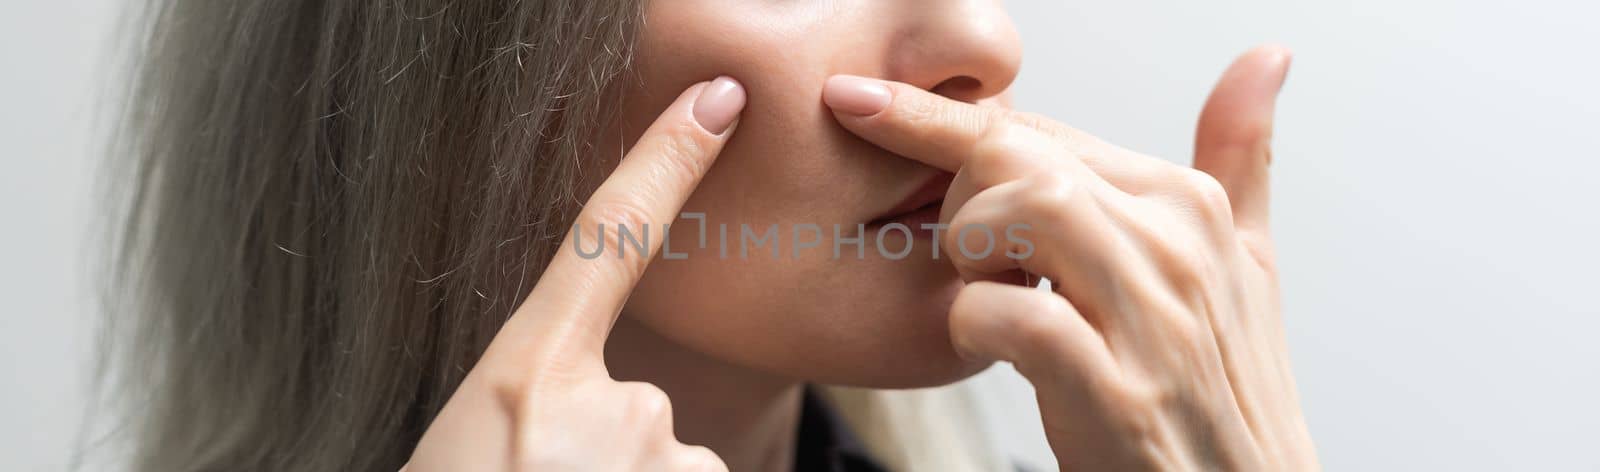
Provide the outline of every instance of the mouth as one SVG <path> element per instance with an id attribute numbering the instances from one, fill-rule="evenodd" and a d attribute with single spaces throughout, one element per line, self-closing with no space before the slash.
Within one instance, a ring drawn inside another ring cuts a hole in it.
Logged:
<path id="1" fill-rule="evenodd" d="M 867 223 L 868 228 L 874 232 L 892 224 L 901 224 L 915 237 L 932 239 L 934 233 L 932 228 L 924 228 L 925 225 L 933 225 L 938 223 L 945 195 L 949 188 L 953 179 L 953 174 L 940 172 L 924 180 L 923 183 L 906 195 L 903 199 L 876 218 Z M 900 231 L 890 230 L 891 234 Z"/>

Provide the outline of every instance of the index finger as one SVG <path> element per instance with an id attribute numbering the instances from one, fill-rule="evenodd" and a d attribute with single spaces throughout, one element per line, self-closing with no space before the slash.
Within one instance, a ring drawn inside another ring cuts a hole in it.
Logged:
<path id="1" fill-rule="evenodd" d="M 823 90 L 823 101 L 833 110 L 840 123 L 857 135 L 892 152 L 952 173 L 958 171 L 980 138 L 1004 118 L 1002 109 L 973 105 L 948 99 L 907 84 L 855 76 L 839 75 L 829 79 Z"/>
<path id="2" fill-rule="evenodd" d="M 1125 191 L 1136 194 L 1164 167 L 1171 167 L 1170 163 L 1119 148 L 1082 131 L 1038 115 L 1017 112 L 1001 107 L 978 105 L 951 99 L 905 83 L 839 74 L 829 79 L 823 91 L 824 102 L 832 109 L 837 120 L 848 130 L 866 140 L 897 154 L 949 172 L 956 172 L 987 140 L 1009 135 L 1007 127 L 1024 127 L 1052 137 L 1102 178 Z"/>
<path id="3" fill-rule="evenodd" d="M 616 317 L 653 256 L 664 243 L 664 225 L 672 222 L 731 136 L 746 99 L 742 85 L 727 76 L 695 85 L 678 97 L 644 133 L 585 204 L 568 235 L 523 305 L 519 307 L 498 337 L 515 337 L 518 343 L 538 349 L 553 349 L 599 355 Z M 625 228 L 633 238 L 625 240 L 619 235 Z"/>

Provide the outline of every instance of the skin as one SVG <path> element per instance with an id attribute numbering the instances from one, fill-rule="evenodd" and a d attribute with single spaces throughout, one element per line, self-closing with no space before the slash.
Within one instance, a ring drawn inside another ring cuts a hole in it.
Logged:
<path id="1" fill-rule="evenodd" d="M 963 379 L 998 360 L 1012 361 L 1037 388 L 1048 436 L 1064 470 L 1159 469 L 1299 470 L 1316 466 L 1286 361 L 1266 217 L 1266 182 L 1272 103 L 1287 67 L 1287 52 L 1270 48 L 1247 53 L 1224 77 L 1203 115 L 1194 170 L 1124 150 L 1045 118 L 1006 111 L 999 102 L 1017 73 L 1021 47 L 999 3 L 986 0 L 780 2 L 650 1 L 635 80 L 619 123 L 600 149 L 628 149 L 626 156 L 594 156 L 609 172 L 587 200 L 577 226 L 592 243 L 598 225 L 661 228 L 681 211 L 704 212 L 711 224 L 856 226 L 881 216 L 933 175 L 956 174 L 940 213 L 945 223 L 1029 224 L 1037 253 L 1027 260 L 911 257 L 895 262 L 869 249 L 865 258 L 831 259 L 830 240 L 800 258 L 719 258 L 715 247 L 699 252 L 694 232 L 674 230 L 671 245 L 686 261 L 607 256 L 590 260 L 563 249 L 427 432 L 410 461 L 409 470 L 786 470 L 792 460 L 801 386 L 807 382 L 879 387 L 932 386 Z M 735 126 L 718 133 L 696 114 L 707 79 L 737 77 L 742 106 Z M 864 113 L 848 95 L 865 84 L 884 88 L 882 108 Z M 1023 288 L 1028 273 L 1056 281 L 1054 293 Z"/>

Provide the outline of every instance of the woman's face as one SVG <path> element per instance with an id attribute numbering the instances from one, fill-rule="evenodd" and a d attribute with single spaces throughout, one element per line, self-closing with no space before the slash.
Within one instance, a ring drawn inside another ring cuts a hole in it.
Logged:
<path id="1" fill-rule="evenodd" d="M 868 76 L 910 83 L 965 102 L 995 102 L 1013 81 L 1021 61 L 1019 40 L 999 0 L 674 0 L 648 2 L 639 46 L 636 88 L 626 89 L 621 131 L 605 149 L 621 149 L 620 139 L 631 143 L 684 88 L 726 74 L 746 87 L 749 101 L 732 140 L 683 210 L 706 214 L 706 249 L 699 249 L 699 220 L 679 219 L 669 241 L 672 253 L 688 254 L 683 260 L 657 258 L 630 299 L 625 315 L 671 341 L 716 358 L 792 378 L 816 382 L 881 387 L 927 386 L 950 382 L 973 374 L 987 365 L 960 359 L 950 345 L 945 314 L 962 282 L 945 259 L 934 260 L 931 236 L 916 227 L 928 219 L 925 211 L 899 220 L 914 230 L 911 239 L 895 229 L 878 238 L 885 219 L 943 195 L 942 172 L 864 142 L 840 127 L 820 98 L 825 81 L 835 73 Z M 741 243 L 742 227 L 758 238 L 777 224 L 778 257 L 752 239 Z M 892 259 L 909 244 L 913 249 L 904 259 Z M 726 243 L 719 235 L 719 226 L 728 225 Z"/>

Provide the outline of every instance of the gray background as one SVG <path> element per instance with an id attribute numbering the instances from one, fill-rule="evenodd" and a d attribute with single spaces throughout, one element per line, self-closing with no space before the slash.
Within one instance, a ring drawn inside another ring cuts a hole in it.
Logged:
<path id="1" fill-rule="evenodd" d="M 1508 2 L 1423 0 L 1273 1 L 1012 0 L 1010 7 L 1026 39 L 1027 57 L 1018 90 L 1020 104 L 1134 149 L 1187 162 L 1195 116 L 1214 78 L 1236 53 L 1264 40 L 1288 44 L 1299 53 L 1280 107 L 1275 174 L 1275 228 L 1281 250 L 1289 334 L 1309 421 L 1328 470 L 1600 470 L 1599 435 L 1600 344 L 1591 340 L 1596 329 L 1600 226 L 1593 204 L 1600 202 L 1600 142 L 1600 57 L 1599 7 L 1590 2 L 1543 0 Z M 0 33 L 0 144 L 4 146 L 0 289 L 6 305 L 0 328 L 0 471 L 61 469 L 81 414 L 91 333 L 82 275 L 99 269 L 84 256 L 96 122 L 104 108 L 93 100 L 109 80 L 102 53 L 120 2 L 108 0 L 8 1 Z M 1026 385 L 1003 368 L 978 378 L 995 429 L 1016 454 L 1048 461 Z"/>

